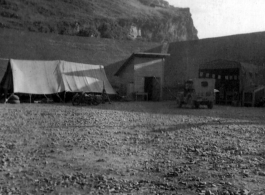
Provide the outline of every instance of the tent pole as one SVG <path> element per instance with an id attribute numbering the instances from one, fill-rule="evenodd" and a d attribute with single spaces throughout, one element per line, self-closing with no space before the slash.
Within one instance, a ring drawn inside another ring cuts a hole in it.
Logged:
<path id="1" fill-rule="evenodd" d="M 60 102 L 64 102 L 63 101 L 59 95 L 60 94 L 56 93 L 57 96 L 60 100 Z"/>
<path id="2" fill-rule="evenodd" d="M 64 102 L 65 104 L 66 94 L 66 90 L 64 93 Z"/>
<path id="3" fill-rule="evenodd" d="M 9 100 L 14 94 L 13 92 L 5 101 L 6 104 Z"/>
<path id="4" fill-rule="evenodd" d="M 48 101 L 48 99 L 46 95 L 44 94 L 43 94 L 46 99 L 47 103 Z"/>
<path id="5" fill-rule="evenodd" d="M 8 100 L 7 97 L 7 89 L 4 89 L 5 102 L 6 104 Z"/>

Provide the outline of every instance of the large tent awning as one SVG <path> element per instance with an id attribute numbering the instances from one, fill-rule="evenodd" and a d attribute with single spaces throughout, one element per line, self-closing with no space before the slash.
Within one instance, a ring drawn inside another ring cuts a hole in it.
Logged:
<path id="1" fill-rule="evenodd" d="M 13 89 L 14 93 L 42 94 L 50 94 L 57 93 L 65 91 L 70 92 L 90 92 L 101 93 L 104 87 L 108 94 L 116 94 L 109 82 L 105 73 L 104 67 L 100 65 L 92 65 L 84 64 L 62 61 L 42 61 L 20 60 L 15 60 L 11 59 L 10 64 L 11 68 L 7 68 L 6 74 L 4 77 L 5 81 L 1 81 L 2 87 L 9 86 L 4 83 L 9 81 L 11 76 L 13 83 Z"/>
<path id="2" fill-rule="evenodd" d="M 60 66 L 60 72 L 62 77 L 64 88 L 65 91 L 78 92 L 84 91 L 87 92 L 102 92 L 103 88 L 104 87 L 107 93 L 110 94 L 115 94 L 115 92 L 109 82 L 105 73 L 104 66 L 100 65 L 92 65 L 75 63 L 63 61 L 61 61 Z"/>

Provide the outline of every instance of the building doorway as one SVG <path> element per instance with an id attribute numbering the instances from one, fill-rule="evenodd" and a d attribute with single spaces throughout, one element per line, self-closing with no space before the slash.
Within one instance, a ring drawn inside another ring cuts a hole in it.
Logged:
<path id="1" fill-rule="evenodd" d="M 159 101 L 160 99 L 160 77 L 145 77 L 144 84 L 144 92 L 147 93 L 148 93 L 148 101 Z"/>

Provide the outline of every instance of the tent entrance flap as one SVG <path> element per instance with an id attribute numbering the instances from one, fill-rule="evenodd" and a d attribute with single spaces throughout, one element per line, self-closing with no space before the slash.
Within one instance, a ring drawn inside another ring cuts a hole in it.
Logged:
<path id="1" fill-rule="evenodd" d="M 11 66 L 9 61 L 5 72 L 1 81 L 1 85 L 0 83 L 2 90 L 3 88 L 5 92 L 12 91 L 13 93 L 13 76 Z"/>

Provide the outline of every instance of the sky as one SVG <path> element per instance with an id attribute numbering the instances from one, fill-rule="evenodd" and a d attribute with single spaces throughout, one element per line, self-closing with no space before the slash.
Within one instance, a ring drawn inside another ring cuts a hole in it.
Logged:
<path id="1" fill-rule="evenodd" d="M 198 31 L 198 37 L 201 39 L 205 38 L 225 36 L 230 35 L 247 33 L 265 31 L 265 0 L 167 0 L 170 4 L 176 7 L 189 7 L 191 12 L 194 25 Z"/>

